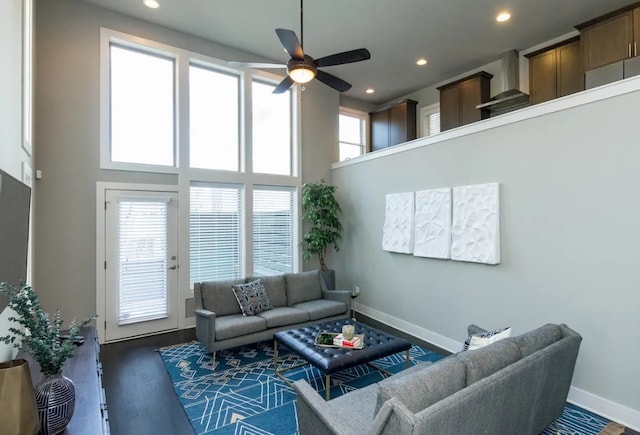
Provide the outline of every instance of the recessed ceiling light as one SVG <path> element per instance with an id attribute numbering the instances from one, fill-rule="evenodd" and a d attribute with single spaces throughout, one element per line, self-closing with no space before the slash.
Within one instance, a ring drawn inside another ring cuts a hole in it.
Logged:
<path id="1" fill-rule="evenodd" d="M 376 91 L 375 90 L 371 88 L 367 88 L 369 89 L 366 89 L 366 93 L 368 94 L 372 94 Z"/>
<path id="2" fill-rule="evenodd" d="M 159 4 L 156 0 L 143 0 L 143 4 L 148 7 L 154 9 L 159 8 L 160 5 Z"/>
<path id="3" fill-rule="evenodd" d="M 496 21 L 500 22 L 504 22 L 507 21 L 511 18 L 511 14 L 510 13 L 505 11 L 498 14 L 496 18 Z"/>
<path id="4" fill-rule="evenodd" d="M 422 66 L 426 65 L 427 63 L 427 59 L 423 58 L 419 58 L 416 62 L 417 65 Z"/>

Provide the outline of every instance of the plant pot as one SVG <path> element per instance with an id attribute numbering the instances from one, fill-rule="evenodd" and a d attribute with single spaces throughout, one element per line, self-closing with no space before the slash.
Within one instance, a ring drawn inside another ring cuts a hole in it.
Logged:
<path id="1" fill-rule="evenodd" d="M 0 363 L 0 433 L 8 435 L 29 434 L 34 434 L 38 432 L 38 416 L 31 377 L 28 363 L 23 359 Z"/>
<path id="2" fill-rule="evenodd" d="M 328 290 L 335 290 L 335 270 L 329 270 L 325 271 L 321 271 L 321 276 L 324 281 L 326 286 Z"/>
<path id="3" fill-rule="evenodd" d="M 40 423 L 41 434 L 46 435 L 53 435 L 61 433 L 66 427 L 70 421 L 73 415 L 75 406 L 75 388 L 73 382 L 68 378 L 59 373 L 52 375 L 46 376 L 43 381 L 38 384 L 35 389 L 35 393 Z"/>

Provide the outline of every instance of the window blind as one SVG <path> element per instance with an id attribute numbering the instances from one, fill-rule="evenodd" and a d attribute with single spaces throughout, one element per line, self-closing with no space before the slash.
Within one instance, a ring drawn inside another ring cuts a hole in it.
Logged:
<path id="1" fill-rule="evenodd" d="M 120 325 L 168 317 L 167 247 L 168 211 L 168 199 L 131 199 L 121 198 L 118 202 L 118 281 L 119 287 L 118 310 L 118 320 Z"/>
<path id="2" fill-rule="evenodd" d="M 254 190 L 253 203 L 253 270 L 255 275 L 265 276 L 283 273 L 293 272 L 294 254 L 294 189 L 261 187 Z"/>
<path id="3" fill-rule="evenodd" d="M 240 278 L 242 270 L 242 201 L 243 189 L 237 186 L 222 187 L 218 186 L 192 185 L 190 189 L 190 282 L 193 289 L 193 283 L 210 280 Z"/>
<path id="4" fill-rule="evenodd" d="M 435 112 L 427 115 L 427 119 L 425 123 L 425 129 L 424 136 L 432 136 L 436 134 L 440 133 L 440 112 Z"/>

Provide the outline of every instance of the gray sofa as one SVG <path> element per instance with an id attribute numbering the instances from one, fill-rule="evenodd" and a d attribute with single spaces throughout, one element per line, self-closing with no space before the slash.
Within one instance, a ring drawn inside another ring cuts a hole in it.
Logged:
<path id="1" fill-rule="evenodd" d="M 447 357 L 433 364 L 421 364 L 374 384 L 327 402 L 304 380 L 295 381 L 294 387 L 298 395 L 298 419 L 301 434 L 458 434 L 501 434 L 536 435 L 561 415 L 568 393 L 581 340 L 581 336 L 565 325 L 548 324 L 522 335 L 503 339 L 480 349 L 463 352 Z"/>
<path id="2" fill-rule="evenodd" d="M 194 289 L 197 339 L 215 356 L 216 351 L 270 339 L 275 332 L 330 320 L 348 317 L 350 300 L 350 292 L 341 290 L 327 290 L 319 270 L 308 272 L 294 273 L 265 277 L 253 277 L 236 280 L 194 282 Z M 232 285 L 250 282 L 259 278 L 263 280 L 267 295 L 273 308 L 250 316 L 244 316 L 232 290 Z"/>

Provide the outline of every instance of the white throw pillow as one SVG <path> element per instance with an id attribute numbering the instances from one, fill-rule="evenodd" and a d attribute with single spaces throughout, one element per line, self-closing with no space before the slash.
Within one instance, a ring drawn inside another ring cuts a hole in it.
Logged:
<path id="1" fill-rule="evenodd" d="M 510 337 L 511 333 L 511 327 L 505 327 L 505 328 L 488 331 L 478 334 L 474 334 L 468 337 L 464 344 L 463 351 L 479 349 L 480 348 L 495 342 L 504 338 Z"/>

